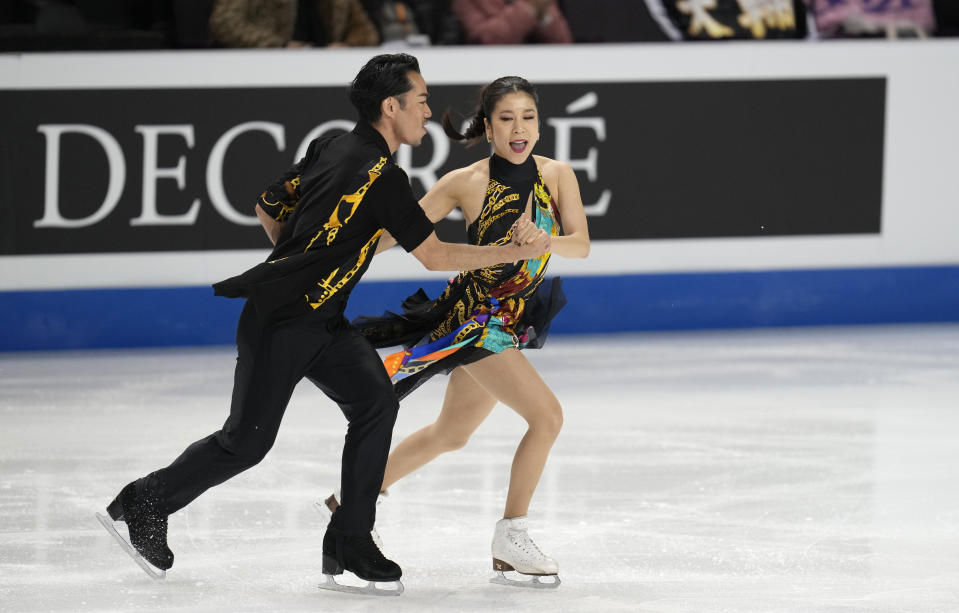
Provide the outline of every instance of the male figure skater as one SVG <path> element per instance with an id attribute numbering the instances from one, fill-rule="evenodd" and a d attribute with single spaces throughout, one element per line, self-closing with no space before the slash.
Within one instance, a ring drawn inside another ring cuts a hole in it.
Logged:
<path id="1" fill-rule="evenodd" d="M 346 570 L 370 582 L 363 591 L 397 594 L 402 591 L 400 566 L 384 557 L 370 536 L 398 406 L 389 378 L 374 348 L 342 317 L 348 296 L 367 268 L 384 230 L 431 270 L 466 270 L 536 257 L 549 251 L 550 237 L 539 229 L 516 228 L 517 235 L 534 237 L 523 245 L 475 246 L 440 242 L 413 195 L 405 172 L 394 163 L 393 155 L 401 143 L 420 145 L 430 115 L 427 89 L 416 59 L 404 53 L 374 56 L 359 72 L 350 87 L 350 98 L 361 119 L 350 133 L 313 140 L 304 158 L 266 189 L 254 209 L 275 247 L 268 260 L 240 275 L 213 285 L 218 295 L 247 298 L 237 328 L 238 355 L 230 414 L 220 430 L 190 445 L 172 464 L 126 485 L 106 509 L 110 517 L 97 516 L 149 575 L 161 579 L 174 561 L 166 539 L 168 517 L 202 493 L 260 462 L 271 447 L 295 385 L 306 376 L 341 408 L 349 423 L 342 456 L 341 505 L 331 520 L 323 540 L 323 571 L 332 590 L 345 588 L 331 579 Z M 127 523 L 130 545 L 116 532 L 110 519 Z M 377 589 L 373 582 L 397 581 L 397 589 Z"/>

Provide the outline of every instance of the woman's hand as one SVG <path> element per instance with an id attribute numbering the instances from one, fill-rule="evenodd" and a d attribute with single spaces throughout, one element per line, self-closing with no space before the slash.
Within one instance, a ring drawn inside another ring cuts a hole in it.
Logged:
<path id="1" fill-rule="evenodd" d="M 524 216 L 516 220 L 512 226 L 510 232 L 511 242 L 517 245 L 521 246 L 530 242 L 536 239 L 542 231 L 528 218 Z"/>
<path id="2" fill-rule="evenodd" d="M 539 257 L 551 250 L 551 238 L 550 234 L 539 228 L 528 218 L 522 217 L 513 224 L 511 231 L 511 242 L 519 248 L 520 254 L 520 259 L 525 260 Z"/>

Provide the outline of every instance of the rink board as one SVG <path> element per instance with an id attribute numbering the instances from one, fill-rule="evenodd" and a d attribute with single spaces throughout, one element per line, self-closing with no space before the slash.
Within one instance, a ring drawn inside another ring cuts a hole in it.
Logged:
<path id="1" fill-rule="evenodd" d="M 478 83 L 519 70 L 544 91 L 538 153 L 569 161 L 577 171 L 594 243 L 586 260 L 552 259 L 549 271 L 564 278 L 569 302 L 552 329 L 558 333 L 959 320 L 959 202 L 954 185 L 959 135 L 959 41 L 688 45 L 597 45 L 435 49 L 416 50 L 435 101 L 434 121 L 447 103 L 460 105 Z M 266 256 L 265 238 L 242 203 L 251 190 L 261 191 L 263 177 L 289 164 L 317 131 L 350 129 L 342 88 L 369 55 L 369 50 L 296 52 L 0 54 L 0 123 L 13 142 L 0 147 L 0 316 L 5 321 L 0 350 L 231 343 L 240 302 L 213 297 L 210 284 L 254 265 Z M 422 285 L 437 292 L 448 273 L 426 273 L 413 257 L 388 254 L 377 258 L 353 295 L 350 314 L 380 313 Z M 420 193 L 440 174 L 482 154 L 448 145 L 431 123 L 428 145 L 396 154 Z M 450 220 L 437 228 L 445 240 L 462 236 L 462 220 Z"/>
<path id="2" fill-rule="evenodd" d="M 959 266 L 947 267 L 855 269 L 566 277 L 563 286 L 569 302 L 553 322 L 550 333 L 598 333 L 655 330 L 956 321 L 959 310 Z M 0 293 L 0 315 L 7 324 L 0 351 L 224 344 L 233 343 L 236 323 L 243 301 L 214 297 L 210 287 L 179 287 L 28 291 Z M 378 314 L 386 308 L 394 308 L 420 284 L 432 296 L 441 291 L 444 281 L 422 281 L 361 282 L 352 293 L 347 315 Z"/>

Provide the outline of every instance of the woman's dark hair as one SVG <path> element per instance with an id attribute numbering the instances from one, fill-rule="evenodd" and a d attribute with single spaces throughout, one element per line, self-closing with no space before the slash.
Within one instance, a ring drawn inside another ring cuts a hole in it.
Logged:
<path id="1" fill-rule="evenodd" d="M 453 127 L 449 108 L 443 113 L 442 124 L 445 132 L 450 139 L 459 141 L 466 140 L 468 145 L 474 145 L 485 133 L 484 120 L 489 118 L 495 106 L 502 98 L 511 93 L 525 93 L 529 95 L 537 106 L 539 102 L 536 90 L 526 79 L 516 76 L 506 76 L 495 80 L 482 88 L 479 94 L 479 100 L 472 119 L 465 133 L 461 134 L 457 129 Z"/>
<path id="2" fill-rule="evenodd" d="M 350 101 L 357 110 L 361 119 L 371 123 L 378 121 L 382 114 L 381 102 L 392 96 L 399 96 L 411 90 L 413 86 L 408 77 L 409 71 L 420 73 L 418 61 L 414 56 L 403 53 L 377 55 L 368 61 L 358 73 L 352 82 L 349 89 Z"/>

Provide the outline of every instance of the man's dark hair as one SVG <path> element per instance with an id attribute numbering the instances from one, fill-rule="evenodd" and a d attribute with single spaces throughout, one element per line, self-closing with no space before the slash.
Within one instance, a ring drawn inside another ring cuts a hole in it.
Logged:
<path id="1" fill-rule="evenodd" d="M 382 115 L 381 102 L 392 96 L 399 96 L 411 90 L 413 86 L 408 77 L 410 71 L 420 73 L 418 60 L 411 55 L 403 53 L 383 54 L 375 56 L 366 63 L 352 82 L 349 90 L 351 102 L 358 112 L 361 119 L 371 123 L 378 121 Z"/>

